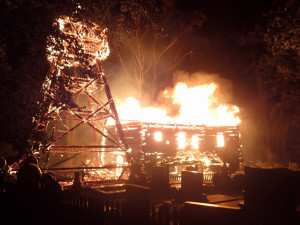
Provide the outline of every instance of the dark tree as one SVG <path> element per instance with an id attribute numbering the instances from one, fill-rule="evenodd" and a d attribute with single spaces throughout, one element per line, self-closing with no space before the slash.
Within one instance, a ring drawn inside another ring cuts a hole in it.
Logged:
<path id="1" fill-rule="evenodd" d="M 267 52 L 261 56 L 256 69 L 257 83 L 260 95 L 260 99 L 264 109 L 264 114 L 266 123 L 267 145 L 270 152 L 275 153 L 276 157 L 284 161 L 289 160 L 287 151 L 288 147 L 287 139 L 289 135 L 294 135 L 289 131 L 294 127 L 299 127 L 300 123 L 300 117 L 299 113 L 300 109 L 300 55 L 299 41 L 300 23 L 300 6 L 299 2 L 292 0 L 281 1 L 277 9 L 267 13 L 264 18 L 268 21 L 265 28 L 262 33 L 263 41 L 266 45 Z"/>
<path id="2" fill-rule="evenodd" d="M 1 125 L 0 132 L 0 141 L 5 148 L 11 148 L 7 150 L 16 150 L 21 153 L 25 153 L 29 143 L 34 126 L 33 117 L 37 112 L 41 86 L 43 80 L 48 70 L 48 63 L 46 57 L 46 43 L 47 37 L 52 31 L 52 24 L 55 18 L 62 13 L 67 13 L 64 5 L 72 2 L 50 1 L 38 1 L 32 0 L 30 1 L 1 1 L 0 24 L 1 29 L 0 38 L 0 51 L 1 91 L 0 95 L 1 100 L 0 107 L 1 111 L 0 118 Z"/>
<path id="3" fill-rule="evenodd" d="M 291 131 L 299 129 L 300 121 L 299 113 L 300 109 L 300 92 L 299 88 L 300 84 L 299 64 L 300 60 L 299 49 L 299 17 L 300 9 L 299 2 L 293 0 L 275 1 L 273 9 L 263 14 L 256 22 L 255 28 L 250 32 L 248 32 L 246 37 L 239 39 L 241 45 L 243 50 L 242 54 L 248 56 L 248 73 L 253 73 L 257 90 L 257 97 L 259 101 L 257 106 L 262 116 L 262 122 L 265 134 L 268 159 L 284 162 L 290 160 L 294 160 L 292 156 L 292 151 L 296 149 L 295 143 L 298 138 L 298 141 L 300 136 Z"/>

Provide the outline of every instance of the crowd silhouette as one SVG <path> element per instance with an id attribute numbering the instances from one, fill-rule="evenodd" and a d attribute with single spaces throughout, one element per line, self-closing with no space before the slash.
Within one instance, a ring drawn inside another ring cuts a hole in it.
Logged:
<path id="1" fill-rule="evenodd" d="M 43 173 L 39 167 L 37 159 L 33 156 L 28 156 L 18 164 L 19 168 L 15 175 L 9 172 L 9 168 L 5 159 L 1 157 L 0 166 L 0 200 L 1 204 L 0 213 L 0 220 L 3 225 L 9 224 L 13 225 L 22 224 L 40 225 L 47 224 L 49 225 L 56 224 L 55 220 L 62 204 L 63 190 L 55 179 L 52 173 Z"/>

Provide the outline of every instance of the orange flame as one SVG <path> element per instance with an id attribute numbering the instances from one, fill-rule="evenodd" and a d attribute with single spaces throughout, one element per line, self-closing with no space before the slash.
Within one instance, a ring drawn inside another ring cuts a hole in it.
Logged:
<path id="1" fill-rule="evenodd" d="M 142 108 L 140 105 L 139 101 L 132 97 L 128 97 L 125 101 L 124 104 L 117 106 L 118 111 L 120 119 L 123 120 L 137 120 L 145 122 L 159 122 L 163 123 L 172 122 L 172 118 L 168 116 L 167 117 L 167 112 L 161 109 L 153 107 L 148 107 Z"/>
<path id="2" fill-rule="evenodd" d="M 116 162 L 117 166 L 122 166 L 124 163 L 124 156 L 120 155 L 117 155 L 116 158 Z M 116 171 L 116 175 L 119 176 L 121 175 L 122 169 L 123 168 L 117 168 Z"/>
<path id="3" fill-rule="evenodd" d="M 179 108 L 177 116 L 173 117 L 168 116 L 167 111 L 160 108 L 150 107 L 141 108 L 139 101 L 131 97 L 127 98 L 124 103 L 117 106 L 118 111 L 121 120 L 139 120 L 145 122 L 170 123 L 174 123 L 198 125 L 217 126 L 237 126 L 240 122 L 238 115 L 239 110 L 237 106 L 231 106 L 218 104 L 218 100 L 215 96 L 217 85 L 214 83 L 192 87 L 189 88 L 184 82 L 179 82 L 172 91 L 165 90 L 163 93 L 165 99 L 170 100 L 174 105 L 178 105 Z"/>

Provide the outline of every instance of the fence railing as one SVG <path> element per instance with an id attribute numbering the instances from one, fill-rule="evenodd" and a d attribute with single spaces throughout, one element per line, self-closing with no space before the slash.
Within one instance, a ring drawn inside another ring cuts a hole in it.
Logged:
<path id="1" fill-rule="evenodd" d="M 203 180 L 206 181 L 211 181 L 213 178 L 213 173 L 203 173 Z M 169 178 L 170 181 L 181 181 L 181 175 L 170 175 Z"/>
<path id="2" fill-rule="evenodd" d="M 62 203 L 61 211 L 56 219 L 52 220 L 56 225 L 121 225 L 127 224 L 133 225 L 131 219 L 127 217 L 133 215 L 128 213 L 127 203 L 125 199 L 117 200 L 119 199 L 112 199 L 94 198 L 83 196 L 78 195 L 78 193 L 74 193 L 65 193 Z M 180 206 L 171 205 L 165 204 L 152 204 L 149 208 L 149 221 L 143 222 L 148 225 L 179 225 Z"/>
<path id="3" fill-rule="evenodd" d="M 182 206 L 163 204 L 157 205 L 159 206 L 152 205 L 151 209 L 150 224 L 153 225 L 179 225 L 179 218 L 181 207 Z"/>
<path id="4" fill-rule="evenodd" d="M 62 209 L 57 219 L 56 224 L 61 225 L 106 225 L 123 224 L 124 218 L 124 213 L 126 210 L 126 201 L 124 200 L 94 198 L 83 196 L 78 195 L 78 193 L 65 193 L 62 203 Z"/>
<path id="5" fill-rule="evenodd" d="M 122 225 L 179 225 L 202 224 L 216 224 L 221 225 L 226 224 L 235 225 L 248 225 L 269 224 L 260 222 L 264 220 L 253 219 L 253 216 L 257 214 L 256 210 L 254 214 L 251 210 L 244 210 L 236 208 L 218 205 L 204 203 L 186 202 L 183 204 L 178 204 L 167 202 L 161 203 L 159 204 L 151 203 L 148 209 L 146 207 L 145 209 L 149 215 L 146 220 L 135 220 L 131 217 L 139 217 L 138 213 L 132 215 L 132 209 L 128 209 L 128 202 L 124 199 L 105 199 L 97 197 L 93 197 L 81 196 L 77 193 L 65 193 L 62 204 L 61 211 L 56 218 L 49 218 L 49 225 Z M 269 221 L 271 217 L 268 214 L 259 218 Z M 299 214 L 296 220 L 300 222 Z M 221 220 L 217 219 L 219 218 L 224 218 Z M 282 218 L 277 216 L 276 218 Z"/>

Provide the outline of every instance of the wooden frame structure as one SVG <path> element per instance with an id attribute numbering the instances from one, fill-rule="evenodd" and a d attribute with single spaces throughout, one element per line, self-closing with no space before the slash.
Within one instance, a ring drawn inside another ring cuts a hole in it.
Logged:
<path id="1" fill-rule="evenodd" d="M 79 21 L 69 17 L 61 17 L 56 22 L 64 35 L 70 38 L 60 51 L 55 51 L 53 46 L 48 46 L 48 58 L 52 66 L 43 86 L 43 90 L 44 102 L 48 101 L 48 111 L 39 117 L 40 121 L 37 122 L 39 129 L 43 129 L 48 136 L 48 141 L 45 143 L 40 143 L 38 151 L 40 159 L 40 165 L 42 169 L 49 170 L 69 170 L 106 169 L 128 167 L 121 164 L 117 164 L 111 159 L 112 164 L 103 163 L 103 153 L 110 153 L 125 156 L 128 147 L 119 118 L 118 114 L 105 73 L 101 65 L 101 60 L 105 59 L 109 52 L 106 36 L 106 30 L 89 21 Z M 63 98 L 57 100 L 52 83 L 53 78 L 58 80 L 58 77 L 67 79 L 71 79 L 70 85 L 66 88 L 71 94 L 72 101 L 80 107 L 73 107 L 65 103 Z M 87 65 L 81 65 L 72 49 L 71 43 L 74 38 L 88 57 L 89 66 L 94 70 L 89 70 L 90 76 L 76 76 L 76 68 Z M 108 121 L 113 124 L 116 132 L 112 135 L 107 135 L 105 127 Z M 74 76 L 66 75 L 63 69 L 67 67 L 74 69 Z M 92 154 L 89 160 L 87 157 L 74 164 L 76 158 Z M 50 37 L 51 41 L 55 44 L 56 40 Z"/>

